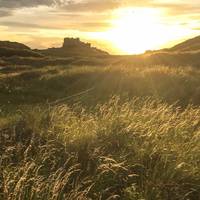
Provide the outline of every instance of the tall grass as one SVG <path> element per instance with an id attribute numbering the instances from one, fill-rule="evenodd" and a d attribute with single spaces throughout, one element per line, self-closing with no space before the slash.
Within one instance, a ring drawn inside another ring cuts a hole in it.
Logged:
<path id="1" fill-rule="evenodd" d="M 16 120 L 10 126 L 1 125 L 1 134 L 0 146 L 1 158 L 0 163 L 1 169 L 0 178 L 1 182 L 0 191 L 2 199 L 19 200 L 36 200 L 87 199 L 158 200 L 180 200 L 184 199 L 197 200 L 200 196 L 200 134 L 200 107 L 189 105 L 183 108 L 175 104 L 171 105 L 162 101 L 151 98 L 141 98 L 125 99 L 116 96 L 94 106 L 85 107 L 78 103 L 67 105 L 66 104 L 42 109 L 38 107 L 19 114 Z"/>
<path id="2" fill-rule="evenodd" d="M 200 71 L 197 69 L 189 67 L 168 67 L 164 66 L 142 67 L 124 67 L 126 66 L 104 67 L 85 66 L 79 67 L 76 66 L 72 67 L 71 66 L 65 67 L 58 66 L 56 67 L 32 68 L 17 68 L 13 70 L 3 71 L 0 74 L 0 103 L 5 111 L 14 109 L 15 110 L 22 106 L 32 106 L 38 104 L 46 105 L 47 102 L 52 102 L 62 98 L 76 94 L 91 88 L 95 88 L 89 93 L 88 93 L 80 98 L 78 100 L 85 104 L 91 105 L 100 102 L 107 101 L 112 95 L 133 97 L 146 97 L 150 96 L 156 99 L 161 99 L 169 103 L 173 103 L 178 101 L 180 106 L 185 106 L 191 103 L 196 105 L 200 105 Z"/>

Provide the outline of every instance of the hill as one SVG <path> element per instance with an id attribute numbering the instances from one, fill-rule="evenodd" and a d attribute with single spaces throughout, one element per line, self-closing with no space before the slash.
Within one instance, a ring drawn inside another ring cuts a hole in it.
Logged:
<path id="1" fill-rule="evenodd" d="M 27 46 L 21 43 L 16 42 L 4 41 L 0 41 L 0 57 L 10 57 L 14 56 L 27 57 L 42 57 L 42 54 L 39 53 L 32 50 Z"/>
<path id="2" fill-rule="evenodd" d="M 75 64 L 79 65 L 84 64 L 91 65 L 95 64 L 96 65 L 102 65 L 108 62 L 107 60 L 110 55 L 106 52 L 91 46 L 91 44 L 82 42 L 79 38 L 65 38 L 62 47 L 39 50 L 36 49 L 34 50 L 23 44 L 15 42 L 4 41 L 0 41 L 0 59 L 1 57 L 0 64 L 1 66 L 24 65 L 38 66 L 57 65 L 62 65 Z"/>
<path id="3" fill-rule="evenodd" d="M 159 53 L 167 52 L 186 53 L 200 51 L 200 36 L 199 36 L 189 39 L 177 44 L 174 46 L 170 48 L 166 48 L 158 50 L 148 50 L 145 52 L 146 54 Z"/>
<path id="4" fill-rule="evenodd" d="M 79 40 L 81 39 L 78 38 L 64 38 L 64 42 L 61 48 L 52 48 L 41 50 L 36 50 L 36 51 L 46 55 L 49 56 L 61 57 L 76 56 L 99 56 L 110 55 L 106 52 L 101 50 L 94 47 L 92 47 L 90 43 L 85 43 Z"/>
<path id="5" fill-rule="evenodd" d="M 195 38 L 188 40 L 173 47 L 169 49 L 163 49 L 155 51 L 148 51 L 144 54 L 138 55 L 120 56 L 114 55 L 110 55 L 106 52 L 91 46 L 91 44 L 82 42 L 79 38 L 65 38 L 62 46 L 61 47 L 38 50 L 37 49 L 33 50 L 26 46 L 22 44 L 13 42 L 0 42 L 0 54 L 1 60 L 0 65 L 6 66 L 7 65 L 28 65 L 37 67 L 51 65 L 67 65 L 71 64 L 76 65 L 102 65 L 100 66 L 109 65 L 114 65 L 118 64 L 132 66 L 148 66 L 157 65 L 180 66 L 189 66 L 200 67 L 200 36 Z"/>
<path id="6" fill-rule="evenodd" d="M 0 57 L 10 57 L 14 56 L 27 57 L 43 57 L 43 55 L 37 52 L 27 49 L 10 48 L 0 47 Z"/>
<path id="7" fill-rule="evenodd" d="M 192 51 L 200 51 L 200 36 L 197 36 L 197 37 L 187 40 L 181 43 L 176 45 L 168 50 L 172 51 L 177 51 L 181 52 Z"/>
<path id="8" fill-rule="evenodd" d="M 4 41 L 0 41 L 0 48 L 9 48 L 14 49 L 25 50 L 29 50 L 31 49 L 27 46 L 21 43 L 16 42 Z"/>

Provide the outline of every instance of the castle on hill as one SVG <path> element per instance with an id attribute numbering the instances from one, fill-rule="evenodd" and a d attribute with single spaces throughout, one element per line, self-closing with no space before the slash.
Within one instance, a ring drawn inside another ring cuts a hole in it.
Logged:
<path id="1" fill-rule="evenodd" d="M 91 47 L 93 46 L 89 43 L 82 42 L 79 38 L 71 38 L 68 37 L 64 38 L 64 41 L 61 47 L 55 47 L 36 51 L 40 53 L 49 56 L 64 57 L 77 55 L 82 56 L 102 56 L 109 55 L 108 53 L 99 49 L 95 47 Z"/>
<path id="2" fill-rule="evenodd" d="M 79 40 L 81 39 L 78 38 L 64 38 L 64 42 L 62 48 L 77 47 L 77 48 L 82 47 L 91 48 L 91 44 L 89 43 L 85 43 Z"/>

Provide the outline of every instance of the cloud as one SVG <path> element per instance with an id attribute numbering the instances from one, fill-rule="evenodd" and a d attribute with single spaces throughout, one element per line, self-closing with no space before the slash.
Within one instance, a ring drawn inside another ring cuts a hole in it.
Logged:
<path id="1" fill-rule="evenodd" d="M 47 26 L 43 26 L 38 24 L 28 23 L 21 22 L 7 21 L 1 21 L 1 26 L 12 27 L 27 28 L 37 28 L 41 29 L 42 28 L 47 29 L 51 29 L 51 27 Z"/>
<path id="2" fill-rule="evenodd" d="M 68 1 L 68 3 L 63 4 L 59 4 L 60 8 L 61 8 L 69 12 L 102 12 L 111 10 L 123 7 L 135 6 L 136 7 L 147 7 L 153 3 L 155 1 L 153 0 L 112 0 L 85 0 L 77 1 L 73 0 L 75 1 Z"/>
<path id="3" fill-rule="evenodd" d="M 74 29 L 80 31 L 85 31 L 85 32 L 89 31 L 101 30 L 105 30 L 110 27 L 110 24 L 105 22 L 84 22 L 60 24 L 54 24 L 46 25 L 42 24 L 26 23 L 22 22 L 6 21 L 1 21 L 1 26 L 5 26 L 5 27 L 13 29 L 14 28 L 18 30 L 23 29 L 27 30 L 30 29 L 40 29 L 59 30 L 67 30 L 71 29 L 72 30 Z"/>
<path id="4" fill-rule="evenodd" d="M 0 7 L 13 9 L 29 7 L 46 6 L 60 8 L 66 10 L 66 11 L 75 12 L 80 11 L 78 12 L 93 11 L 102 11 L 111 10 L 119 7 L 122 5 L 129 5 L 131 1 L 127 0 L 77 0 L 0 0 Z M 138 5 L 143 5 L 147 4 L 153 0 L 136 0 L 131 4 Z"/>
<path id="5" fill-rule="evenodd" d="M 0 17 L 6 17 L 12 15 L 12 12 L 8 10 L 3 9 L 5 10 L 0 9 Z"/>
<path id="6" fill-rule="evenodd" d="M 50 6 L 56 3 L 56 1 L 52 0 L 0 0 L 0 7 L 9 8 L 16 8 L 31 7 L 35 7 L 41 5 Z"/>
<path id="7" fill-rule="evenodd" d="M 70 1 L 72 2 L 65 5 L 60 5 L 61 8 L 69 12 L 86 12 L 91 11 L 89 12 L 94 12 L 98 11 L 99 12 L 109 10 L 115 9 L 120 6 L 121 2 L 120 4 L 121 1 L 117 0 L 90 0 L 86 1 L 82 1 L 78 2 L 74 1 Z"/>
<path id="8" fill-rule="evenodd" d="M 187 0 L 183 1 L 175 0 L 171 1 L 171 0 L 133 0 L 81 0 L 67 0 L 55 0 L 57 7 L 58 11 L 60 9 L 64 10 L 68 12 L 103 12 L 123 7 L 148 7 L 167 10 L 169 14 L 174 15 L 182 15 L 200 12 L 200 6 L 199 2 L 200 0 L 193 0 L 191 3 L 191 0 Z"/>
<path id="9" fill-rule="evenodd" d="M 167 9 L 170 13 L 175 15 L 178 14 L 188 14 L 192 12 L 198 12 L 200 11 L 200 7 L 199 0 L 185 0 L 184 2 L 179 0 L 170 1 L 164 0 L 109 0 L 0 0 L 0 7 L 3 8 L 16 9 L 30 7 L 46 6 L 50 7 L 54 7 L 58 10 L 60 9 L 69 12 L 101 12 L 109 10 L 112 10 L 121 7 L 135 6 L 136 7 L 150 7 Z M 4 12 L 6 15 L 6 12 L 0 11 L 0 17 Z"/>
<path id="10" fill-rule="evenodd" d="M 160 3 L 155 4 L 155 7 L 163 8 L 168 10 L 168 14 L 173 15 L 182 15 L 189 14 L 200 13 L 200 4 L 190 3 L 189 4 L 189 0 L 188 2 L 180 3 L 162 3 L 158 4 Z"/>

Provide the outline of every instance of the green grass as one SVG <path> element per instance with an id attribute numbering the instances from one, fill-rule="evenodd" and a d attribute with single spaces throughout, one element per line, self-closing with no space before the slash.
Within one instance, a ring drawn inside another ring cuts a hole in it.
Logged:
<path id="1" fill-rule="evenodd" d="M 130 97 L 154 96 L 156 98 L 161 99 L 169 103 L 173 103 L 177 101 L 183 105 L 188 105 L 188 103 L 199 104 L 200 92 L 200 72 L 198 69 L 187 67 L 183 68 L 179 67 L 171 67 L 161 66 L 130 68 L 132 67 L 96 67 L 92 66 L 88 67 L 65 66 L 67 67 L 56 66 L 58 67 L 31 68 L 33 69 L 19 68 L 5 72 L 0 74 L 0 104 L 7 105 L 11 104 L 16 106 L 21 105 L 43 104 L 48 101 L 51 102 L 61 98 L 75 94 L 94 87 L 93 91 L 85 97 L 87 102 L 94 101 L 94 103 L 106 99 L 113 95 L 118 95 L 122 96 L 126 94 Z"/>
<path id="2" fill-rule="evenodd" d="M 65 199 L 74 200 L 92 199 L 153 200 L 196 200 L 200 198 L 200 105 L 200 73 L 198 69 L 188 67 L 184 68 L 159 66 L 134 68 L 126 67 L 83 67 L 70 66 L 66 67 L 56 66 L 58 67 L 28 68 L 14 69 L 0 74 L 0 103 L 1 107 L 0 126 L 0 199 L 21 200 L 61 200 Z M 89 90 L 89 91 L 63 101 L 55 101 L 66 97 L 70 97 L 75 94 Z"/>

